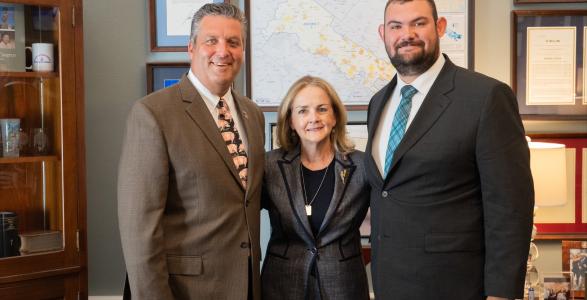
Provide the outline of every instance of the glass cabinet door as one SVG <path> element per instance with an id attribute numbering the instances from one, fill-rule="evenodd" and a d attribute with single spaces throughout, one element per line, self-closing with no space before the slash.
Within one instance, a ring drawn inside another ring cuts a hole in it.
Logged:
<path id="1" fill-rule="evenodd" d="M 63 117 L 62 82 L 60 56 L 62 52 L 60 48 L 60 9 L 56 7 L 0 2 L 0 148 L 0 260 L 60 251 L 64 250 L 64 200 Z"/>

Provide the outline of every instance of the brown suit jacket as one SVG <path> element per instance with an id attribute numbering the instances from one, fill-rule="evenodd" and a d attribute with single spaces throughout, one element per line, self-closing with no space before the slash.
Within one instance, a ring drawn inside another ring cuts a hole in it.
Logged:
<path id="1" fill-rule="evenodd" d="M 231 108 L 233 113 L 239 113 L 248 139 L 248 185 L 246 190 L 241 186 L 236 169 L 216 125 L 200 95 L 185 75 L 178 84 L 147 96 L 136 103 L 129 113 L 119 168 L 118 189 L 118 211 L 122 245 L 133 299 L 248 299 L 249 256 L 252 263 L 252 282 L 254 299 L 260 299 L 259 269 L 260 253 L 259 231 L 261 186 L 264 163 L 264 118 L 259 108 L 248 98 L 233 94 L 237 108 Z"/>

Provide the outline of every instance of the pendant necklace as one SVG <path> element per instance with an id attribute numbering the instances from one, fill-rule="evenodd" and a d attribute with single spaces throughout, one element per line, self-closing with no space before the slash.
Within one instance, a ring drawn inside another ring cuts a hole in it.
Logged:
<path id="1" fill-rule="evenodd" d="M 301 162 L 300 160 L 300 171 L 301 175 L 302 185 L 304 196 L 305 209 L 307 217 L 312 215 L 312 204 L 315 200 L 322 186 L 328 171 L 330 164 L 330 162 L 328 165 L 325 171 L 317 190 L 310 201 L 308 203 L 308 198 L 306 193 L 306 189 L 305 187 L 303 166 Z"/>

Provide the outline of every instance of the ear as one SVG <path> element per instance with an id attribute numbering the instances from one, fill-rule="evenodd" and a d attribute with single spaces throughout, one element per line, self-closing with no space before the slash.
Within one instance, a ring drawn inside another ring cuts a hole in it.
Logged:
<path id="1" fill-rule="evenodd" d="M 188 44 L 188 54 L 190 58 L 190 60 L 193 59 L 194 52 L 193 54 L 194 50 L 195 52 L 194 46 L 192 41 L 190 39 L 190 42 Z"/>
<path id="2" fill-rule="evenodd" d="M 384 24 L 380 24 L 378 29 L 380 38 L 381 38 L 381 40 L 385 42 L 384 35 L 385 28 Z"/>
<path id="3" fill-rule="evenodd" d="M 436 24 L 437 33 L 439 38 L 443 37 L 445 33 L 447 24 L 447 20 L 443 17 L 439 17 Z"/>

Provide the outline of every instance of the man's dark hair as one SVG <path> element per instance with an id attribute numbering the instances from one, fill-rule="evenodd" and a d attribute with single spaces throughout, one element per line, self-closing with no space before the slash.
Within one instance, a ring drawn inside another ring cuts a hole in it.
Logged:
<path id="1" fill-rule="evenodd" d="M 434 0 L 426 0 L 426 1 L 430 6 L 432 9 L 432 13 L 434 22 L 436 23 L 438 19 L 438 14 L 436 6 Z M 384 15 L 385 17 L 385 13 L 389 5 L 393 3 L 403 4 L 407 2 L 412 2 L 415 0 L 388 0 L 385 7 L 384 11 Z"/>

